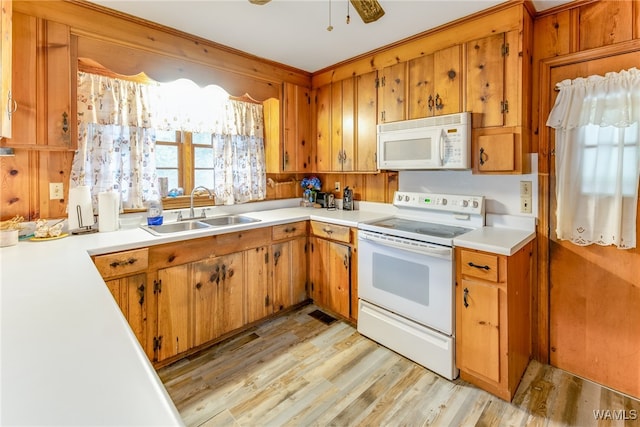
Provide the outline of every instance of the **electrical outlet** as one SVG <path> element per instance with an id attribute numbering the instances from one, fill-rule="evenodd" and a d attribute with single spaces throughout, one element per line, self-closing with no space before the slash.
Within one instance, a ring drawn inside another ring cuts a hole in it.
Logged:
<path id="1" fill-rule="evenodd" d="M 340 184 L 341 186 L 340 182 L 336 181 L 334 184 L 334 190 L 337 192 L 341 191 L 340 190 Z"/>
<path id="2" fill-rule="evenodd" d="M 520 212 L 523 213 L 532 213 L 532 200 L 530 196 L 521 196 Z"/>
<path id="3" fill-rule="evenodd" d="M 51 183 L 49 184 L 50 188 L 50 200 L 59 200 L 64 199 L 64 192 L 63 183 Z"/>

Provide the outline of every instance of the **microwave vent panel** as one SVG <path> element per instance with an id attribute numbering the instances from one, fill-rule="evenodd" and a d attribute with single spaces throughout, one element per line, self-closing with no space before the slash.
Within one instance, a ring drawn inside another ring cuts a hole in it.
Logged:
<path id="1" fill-rule="evenodd" d="M 460 125 L 468 123 L 469 119 L 469 112 L 464 112 L 462 113 L 458 113 L 446 115 L 424 118 L 400 121 L 396 122 L 386 123 L 378 125 L 378 131 L 381 132 L 412 129 L 429 127 L 453 125 Z"/>

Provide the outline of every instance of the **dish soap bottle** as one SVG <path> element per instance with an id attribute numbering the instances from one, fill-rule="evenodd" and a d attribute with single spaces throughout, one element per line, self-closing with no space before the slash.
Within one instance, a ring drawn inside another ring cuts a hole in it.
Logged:
<path id="1" fill-rule="evenodd" d="M 150 226 L 162 225 L 163 221 L 163 213 L 162 202 L 157 200 L 153 200 L 149 202 L 147 214 L 147 224 Z"/>

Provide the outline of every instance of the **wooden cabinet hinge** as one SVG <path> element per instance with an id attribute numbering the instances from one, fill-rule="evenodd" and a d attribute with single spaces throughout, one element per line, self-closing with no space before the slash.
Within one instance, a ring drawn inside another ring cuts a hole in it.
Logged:
<path id="1" fill-rule="evenodd" d="M 269 305 L 269 296 L 267 296 L 269 295 L 265 296 L 265 307 L 268 307 Z"/>
<path id="2" fill-rule="evenodd" d="M 162 281 L 161 279 L 159 280 L 154 280 L 154 288 L 153 293 L 156 294 L 160 293 L 162 290 Z"/>
<path id="3" fill-rule="evenodd" d="M 153 338 L 153 348 L 154 352 L 161 349 L 162 347 L 162 336 L 158 336 Z"/>
<path id="4" fill-rule="evenodd" d="M 375 79 L 375 87 L 376 89 L 380 87 L 380 80 L 377 76 Z"/>
<path id="5" fill-rule="evenodd" d="M 508 56 L 509 54 L 509 43 L 506 43 L 501 46 L 502 57 L 503 56 Z"/>
<path id="6" fill-rule="evenodd" d="M 508 100 L 503 100 L 505 101 L 501 101 L 501 113 L 503 113 L 504 114 L 509 112 L 509 107 Z"/>

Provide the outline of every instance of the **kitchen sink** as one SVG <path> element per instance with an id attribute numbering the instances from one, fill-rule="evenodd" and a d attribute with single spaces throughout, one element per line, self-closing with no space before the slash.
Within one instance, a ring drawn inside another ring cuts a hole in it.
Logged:
<path id="1" fill-rule="evenodd" d="M 209 218 L 203 218 L 172 223 L 167 223 L 156 226 L 140 226 L 145 230 L 157 236 L 168 234 L 218 227 L 251 223 L 261 221 L 258 219 L 254 219 L 249 217 L 238 215 L 227 215 Z"/>
<path id="2" fill-rule="evenodd" d="M 156 235 L 167 234 L 207 228 L 211 226 L 198 221 L 186 221 L 184 222 L 168 223 L 156 226 L 142 226 L 142 228 Z"/>
<path id="3" fill-rule="evenodd" d="M 211 218 L 197 220 L 200 222 L 205 223 L 212 226 L 220 226 L 242 224 L 251 223 L 260 221 L 261 220 L 250 218 L 245 216 L 237 215 L 228 215 L 226 216 L 213 217 Z"/>

